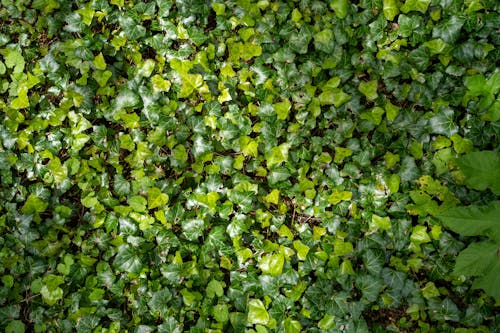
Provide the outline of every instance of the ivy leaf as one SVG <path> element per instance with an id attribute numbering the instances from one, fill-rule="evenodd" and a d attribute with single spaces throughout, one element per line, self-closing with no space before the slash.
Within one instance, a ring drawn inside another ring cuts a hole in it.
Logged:
<path id="1" fill-rule="evenodd" d="M 431 0 L 406 0 L 404 4 L 400 8 L 402 12 L 406 14 L 407 13 L 411 11 L 420 11 L 423 15 L 426 12 L 431 2 Z"/>
<path id="2" fill-rule="evenodd" d="M 347 0 L 333 0 L 331 1 L 330 2 L 330 7 L 334 10 L 337 17 L 341 19 L 347 18 L 346 17 L 348 13 L 349 1 Z"/>
<path id="3" fill-rule="evenodd" d="M 385 17 L 388 21 L 392 21 L 399 13 L 399 8 L 396 0 L 383 0 L 383 12 Z"/>
<path id="4" fill-rule="evenodd" d="M 270 168 L 275 165 L 278 165 L 288 160 L 288 152 L 290 148 L 290 144 L 286 143 L 285 143 L 283 144 L 282 144 L 277 147 L 273 147 L 270 151 L 270 152 L 266 154 L 266 159 L 268 168 Z"/>
<path id="5" fill-rule="evenodd" d="M 247 319 L 249 324 L 260 324 L 265 325 L 269 323 L 270 319 L 269 313 L 267 312 L 266 308 L 261 300 L 257 299 L 252 299 L 248 301 L 248 314 Z"/>
<path id="6" fill-rule="evenodd" d="M 23 55 L 19 51 L 15 49 L 8 48 L 6 49 L 0 50 L 0 54 L 2 54 L 4 58 L 5 66 L 8 68 L 13 68 L 13 73 L 22 73 L 24 69 L 25 63 L 25 61 Z"/>
<path id="7" fill-rule="evenodd" d="M 458 132 L 458 127 L 454 121 L 455 113 L 452 108 L 442 108 L 436 115 L 429 119 L 429 123 L 432 133 L 441 134 L 445 135 L 449 137 L 454 134 Z"/>
<path id="8" fill-rule="evenodd" d="M 129 272 L 138 274 L 142 271 L 143 265 L 143 261 L 138 254 L 136 249 L 132 248 L 129 244 L 123 244 L 119 246 L 119 247 L 116 255 L 113 262 L 113 266 L 117 269 L 122 272 Z"/>
<path id="9" fill-rule="evenodd" d="M 437 25 L 433 28 L 432 35 L 433 38 L 440 38 L 444 41 L 448 43 L 454 43 L 459 37 L 461 29 L 465 22 L 463 19 L 456 15 L 453 15 L 447 20 Z"/>
<path id="10" fill-rule="evenodd" d="M 105 69 L 106 71 L 106 63 L 103 55 L 102 52 L 95 56 L 93 63 L 96 69 L 104 71 Z"/>
<path id="11" fill-rule="evenodd" d="M 148 190 L 148 200 L 147 198 L 148 204 L 148 208 L 151 209 L 157 208 L 162 206 L 168 203 L 169 198 L 167 194 L 162 192 L 159 188 L 155 187 L 154 187 Z"/>
<path id="12" fill-rule="evenodd" d="M 25 203 L 21 209 L 22 214 L 31 214 L 44 213 L 48 206 L 48 203 L 45 202 L 39 198 L 39 197 L 32 193 L 28 197 Z"/>
<path id="13" fill-rule="evenodd" d="M 361 93 L 363 93 L 368 100 L 374 100 L 378 97 L 377 88 L 378 82 L 374 80 L 373 81 L 369 81 L 367 82 L 363 81 L 359 84 L 359 88 L 358 88 Z"/>
<path id="14" fill-rule="evenodd" d="M 135 196 L 131 196 L 128 200 L 128 203 L 132 209 L 136 212 L 137 212 L 141 213 L 146 211 L 146 207 L 147 203 L 146 199 L 142 196 L 138 195 L 133 195 Z"/>
<path id="15" fill-rule="evenodd" d="M 5 328 L 5 333 L 24 333 L 26 328 L 25 324 L 20 320 L 12 320 Z"/>
<path id="16" fill-rule="evenodd" d="M 259 261 L 259 267 L 262 271 L 264 274 L 268 274 L 272 276 L 276 276 L 281 274 L 282 272 L 285 260 L 284 256 L 281 252 L 276 254 L 271 254 L 263 256 Z"/>

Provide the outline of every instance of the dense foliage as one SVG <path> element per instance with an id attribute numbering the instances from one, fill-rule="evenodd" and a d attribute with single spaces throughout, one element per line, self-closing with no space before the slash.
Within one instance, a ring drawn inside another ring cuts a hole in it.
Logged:
<path id="1" fill-rule="evenodd" d="M 483 207 L 498 199 L 488 182 L 499 174 L 467 184 L 455 158 L 471 152 L 487 150 L 498 156 L 500 125 L 500 72 L 497 68 L 500 56 L 500 4 L 493 0 L 335 0 L 329 1 L 175 0 L 0 0 L 0 329 L 9 332 L 244 332 L 499 332 L 500 324 L 499 302 L 473 286 L 474 278 L 453 272 L 457 254 L 481 237 L 462 236 L 444 227 L 436 216 L 455 206 L 472 204 Z"/>

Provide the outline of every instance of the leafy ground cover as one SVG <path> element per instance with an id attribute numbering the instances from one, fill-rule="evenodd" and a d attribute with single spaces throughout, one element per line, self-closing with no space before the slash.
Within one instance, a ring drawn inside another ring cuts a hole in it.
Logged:
<path id="1" fill-rule="evenodd" d="M 498 157 L 500 108 L 499 96 L 500 4 L 487 0 L 236 1 L 167 0 L 145 1 L 123 0 L 66 1 L 58 0 L 0 0 L 0 329 L 10 332 L 318 332 L 500 332 L 499 302 L 473 286 L 474 277 L 454 273 L 456 255 L 484 236 L 460 235 L 443 226 L 437 216 L 460 205 L 486 206 L 498 198 L 498 173 L 484 179 L 467 181 L 456 159 L 474 151 L 490 151 Z M 500 282 L 490 273 L 489 288 Z"/>

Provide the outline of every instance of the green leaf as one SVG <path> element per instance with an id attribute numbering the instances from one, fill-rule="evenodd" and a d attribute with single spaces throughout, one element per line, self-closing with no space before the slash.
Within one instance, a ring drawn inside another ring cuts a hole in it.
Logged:
<path id="1" fill-rule="evenodd" d="M 460 35 L 460 31 L 465 22 L 464 19 L 457 15 L 452 15 L 449 19 L 437 25 L 433 28 L 432 35 L 433 38 L 441 38 L 444 42 L 449 43 L 454 43 L 458 39 Z"/>
<path id="2" fill-rule="evenodd" d="M 386 19 L 390 21 L 394 20 L 394 19 L 399 13 L 399 8 L 396 0 L 383 0 L 383 12 Z"/>
<path id="3" fill-rule="evenodd" d="M 64 283 L 64 279 L 60 276 L 54 275 L 48 275 L 43 278 L 43 285 L 40 291 L 42 298 L 44 302 L 51 306 L 55 304 L 58 300 L 62 298 L 63 294 L 63 290 L 58 286 Z"/>
<path id="4" fill-rule="evenodd" d="M 147 200 L 149 209 L 153 209 L 156 208 L 161 207 L 168 203 L 169 198 L 167 194 L 162 192 L 159 188 L 155 187 L 148 189 L 148 198 Z"/>
<path id="5" fill-rule="evenodd" d="M 221 298 L 224 294 L 224 283 L 214 279 L 212 279 L 208 284 L 206 290 L 207 297 L 212 298 L 216 296 Z"/>
<path id="6" fill-rule="evenodd" d="M 500 291 L 498 287 L 498 278 L 500 275 L 500 261 L 497 256 L 495 263 L 484 276 L 476 278 L 472 286 L 473 289 L 482 289 L 489 295 L 493 297 L 498 301 L 500 301 Z"/>
<path id="7" fill-rule="evenodd" d="M 387 217 L 381 217 L 377 215 L 374 214 L 373 216 L 372 214 L 371 227 L 375 228 L 379 228 L 382 230 L 388 230 L 391 228 L 391 224 L 390 217 L 386 216 Z"/>
<path id="8" fill-rule="evenodd" d="M 321 31 L 314 35 L 314 42 L 315 48 L 326 53 L 331 53 L 334 49 L 334 38 L 333 33 L 331 29 L 325 29 Z"/>
<path id="9" fill-rule="evenodd" d="M 410 236 L 410 241 L 416 245 L 418 245 L 432 241 L 427 232 L 427 228 L 424 226 L 418 225 L 414 227 Z"/>
<path id="10" fill-rule="evenodd" d="M 113 266 L 117 269 L 122 272 L 129 272 L 138 274 L 142 271 L 143 267 L 143 260 L 137 255 L 137 250 L 133 248 L 127 244 L 123 244 L 119 246 L 118 251 L 115 257 L 113 262 Z"/>
<path id="11" fill-rule="evenodd" d="M 27 199 L 25 203 L 21 209 L 22 214 L 32 214 L 43 213 L 47 209 L 48 205 L 49 204 L 45 202 L 38 197 L 34 194 L 30 194 Z"/>
<path id="12" fill-rule="evenodd" d="M 439 297 L 440 295 L 440 293 L 438 289 L 433 282 L 429 282 L 420 290 L 422 290 L 422 294 L 426 299 L 430 299 L 434 297 Z"/>
<path id="13" fill-rule="evenodd" d="M 12 320 L 5 328 L 5 333 L 24 333 L 26 328 L 25 324 L 22 321 L 18 320 Z"/>
<path id="14" fill-rule="evenodd" d="M 335 318 L 334 316 L 329 314 L 325 314 L 325 315 L 318 323 L 318 328 L 322 330 L 323 331 L 327 331 L 332 329 L 335 325 Z"/>
<path id="15" fill-rule="evenodd" d="M 454 118 L 456 113 L 450 108 L 442 108 L 436 115 L 429 119 L 429 123 L 432 133 L 441 134 L 445 135 L 449 137 L 454 134 L 458 132 L 458 127 L 455 122 Z"/>
<path id="16" fill-rule="evenodd" d="M 452 208 L 438 215 L 438 218 L 450 229 L 464 236 L 478 236 L 480 235 L 487 236 L 499 243 L 500 243 L 500 232 L 498 215 L 500 217 L 500 201 L 496 200 L 485 206 L 476 206 L 458 207 Z"/>
<path id="17" fill-rule="evenodd" d="M 293 246 L 294 248 L 297 252 L 297 256 L 299 260 L 305 260 L 310 249 L 307 245 L 303 244 L 300 240 L 296 240 L 293 242 Z"/>
<path id="18" fill-rule="evenodd" d="M 349 254 L 354 251 L 353 244 L 350 242 L 345 242 L 344 240 L 340 239 L 335 239 L 333 243 L 334 249 L 334 255 L 337 256 L 343 256 Z"/>
<path id="19" fill-rule="evenodd" d="M 137 195 L 133 195 L 135 196 L 131 196 L 128 200 L 128 203 L 133 210 L 137 212 L 141 213 L 146 211 L 147 200 L 143 196 Z"/>
<path id="20" fill-rule="evenodd" d="M 249 324 L 260 324 L 265 325 L 269 323 L 270 319 L 269 313 L 267 312 L 266 308 L 261 300 L 257 299 L 250 299 L 248 302 L 248 311 L 247 320 Z"/>
<path id="21" fill-rule="evenodd" d="M 120 110 L 128 108 L 133 108 L 138 107 L 141 103 L 140 97 L 132 91 L 128 89 L 124 89 L 120 91 L 120 92 L 116 97 L 114 101 L 114 109 L 116 110 Z"/>
<path id="22" fill-rule="evenodd" d="M 226 323 L 229 319 L 229 310 L 228 305 L 224 304 L 218 304 L 213 307 L 213 315 L 215 320 L 220 323 Z"/>
<path id="23" fill-rule="evenodd" d="M 262 271 L 264 274 L 268 274 L 272 276 L 276 276 L 281 274 L 284 266 L 285 259 L 283 254 L 281 253 L 276 253 L 278 254 L 274 254 L 266 255 L 262 256 L 259 261 L 259 267 Z"/>
<path id="24" fill-rule="evenodd" d="M 4 62 L 6 67 L 9 68 L 13 68 L 13 73 L 22 73 L 24 69 L 25 64 L 25 60 L 22 54 L 22 53 L 15 49 L 12 49 L 8 48 L 6 49 L 0 50 L 0 55 L 1 53 L 4 57 Z"/>
<path id="25" fill-rule="evenodd" d="M 291 108 L 291 104 L 289 100 L 287 99 L 285 99 L 281 102 L 277 103 L 273 105 L 276 112 L 279 120 L 285 120 L 288 118 Z"/>
<path id="26" fill-rule="evenodd" d="M 342 201 L 348 201 L 352 199 L 352 192 L 348 191 L 341 191 L 335 190 L 335 191 L 326 197 L 327 201 L 332 204 L 335 205 L 336 205 Z"/>
<path id="27" fill-rule="evenodd" d="M 374 80 L 372 81 L 365 82 L 365 81 L 360 82 L 359 86 L 358 88 L 360 92 L 364 94 L 367 99 L 371 101 L 376 99 L 378 97 L 377 88 L 378 82 Z"/>
<path id="28" fill-rule="evenodd" d="M 369 111 L 361 113 L 360 118 L 364 119 L 369 121 L 375 125 L 379 125 L 380 124 L 382 120 L 382 116 L 384 115 L 385 111 L 383 108 L 379 107 L 375 107 Z"/>
<path id="29" fill-rule="evenodd" d="M 106 71 L 106 63 L 103 55 L 102 52 L 95 56 L 93 63 L 96 69 L 104 71 L 105 69 Z"/>
<path id="30" fill-rule="evenodd" d="M 337 88 L 333 89 L 329 88 L 322 92 L 318 97 L 318 98 L 320 105 L 333 105 L 336 107 L 340 107 L 351 99 L 351 96 L 347 94 L 341 89 Z"/>
<path id="31" fill-rule="evenodd" d="M 484 241 L 482 242 L 472 243 L 458 255 L 454 269 L 454 274 L 460 274 L 470 276 L 482 276 L 492 268 L 499 261 L 498 254 L 498 244 Z"/>
<path id="32" fill-rule="evenodd" d="M 286 143 L 285 143 L 273 148 L 266 154 L 266 160 L 268 168 L 270 168 L 275 165 L 278 165 L 288 160 L 288 152 L 290 148 L 290 144 Z"/>
<path id="33" fill-rule="evenodd" d="M 426 12 L 431 2 L 431 0 L 406 0 L 400 9 L 405 14 L 411 11 L 420 11 L 423 15 Z"/>
<path id="34" fill-rule="evenodd" d="M 348 12 L 349 2 L 348 0 L 333 0 L 331 1 L 330 2 L 330 7 L 334 10 L 337 17 L 341 19 L 343 19 L 347 16 Z"/>
<path id="35" fill-rule="evenodd" d="M 457 159 L 456 161 L 461 170 L 464 174 L 465 178 L 465 184 L 472 189 L 483 191 L 489 188 L 497 195 L 500 195 L 500 178 L 498 175 L 500 168 L 500 153 L 492 151 L 483 151 L 479 152 L 471 152 Z"/>
<path id="36" fill-rule="evenodd" d="M 57 157 L 53 157 L 47 165 L 47 167 L 51 173 L 51 174 L 54 178 L 54 181 L 59 184 L 64 181 L 67 177 L 68 173 L 66 166 L 61 164 L 60 159 Z"/>

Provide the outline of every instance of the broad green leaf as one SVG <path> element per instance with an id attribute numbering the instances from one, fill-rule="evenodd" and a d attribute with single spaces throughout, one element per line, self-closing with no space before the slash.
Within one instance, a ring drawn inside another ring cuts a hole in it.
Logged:
<path id="1" fill-rule="evenodd" d="M 492 151 L 482 151 L 480 152 L 472 152 L 458 158 L 456 162 L 465 176 L 465 184 L 473 189 L 483 191 L 489 188 L 497 195 L 500 195 L 500 153 Z"/>
<path id="2" fill-rule="evenodd" d="M 112 76 L 112 72 L 108 70 L 104 70 L 106 71 L 94 71 L 92 74 L 92 78 L 94 78 L 99 85 L 100 87 L 104 87 L 107 85 L 108 81 Z"/>
<path id="3" fill-rule="evenodd" d="M 384 286 L 382 282 L 379 278 L 367 274 L 363 275 L 359 275 L 356 279 L 356 286 L 362 293 L 362 297 L 366 300 L 370 302 L 375 301 L 378 297 L 380 292 Z"/>
<path id="4" fill-rule="evenodd" d="M 494 265 L 490 267 L 487 273 L 483 276 L 476 278 L 472 286 L 473 289 L 482 289 L 489 295 L 493 297 L 498 301 L 500 301 L 500 290 L 498 287 L 498 278 L 500 275 L 500 261 L 497 256 L 497 258 Z"/>
<path id="5" fill-rule="evenodd" d="M 156 64 L 154 60 L 150 59 L 146 59 L 138 68 L 138 75 L 142 76 L 143 77 L 150 77 L 153 71 Z"/>
<path id="6" fill-rule="evenodd" d="M 114 176 L 113 189 L 115 193 L 119 196 L 125 196 L 129 194 L 130 192 L 130 184 L 123 176 L 119 174 L 115 174 Z"/>
<path id="7" fill-rule="evenodd" d="M 264 274 L 268 274 L 272 276 L 276 276 L 281 274 L 284 266 L 285 259 L 283 254 L 282 253 L 278 253 L 276 254 L 270 254 L 262 256 L 259 261 L 259 267 L 262 271 Z"/>
<path id="8" fill-rule="evenodd" d="M 293 320 L 289 318 L 286 318 L 284 322 L 284 333 L 300 333 L 302 330 L 302 326 L 300 322 L 296 320 Z"/>
<path id="9" fill-rule="evenodd" d="M 151 209 L 161 207 L 167 203 L 168 203 L 169 198 L 167 194 L 162 192 L 159 188 L 155 187 L 148 189 L 148 200 L 147 198 L 148 204 L 148 208 Z"/>
<path id="10" fill-rule="evenodd" d="M 289 100 L 287 99 L 282 100 L 284 101 L 274 104 L 273 106 L 277 114 L 278 119 L 281 120 L 285 120 L 288 118 L 291 108 L 291 104 Z"/>
<path id="11" fill-rule="evenodd" d="M 20 109 L 27 108 L 30 106 L 28 96 L 28 92 L 27 88 L 22 88 L 18 93 L 17 97 L 13 99 L 10 105 L 13 109 Z"/>
<path id="12" fill-rule="evenodd" d="M 481 276 L 490 271 L 490 269 L 496 265 L 500 260 L 498 256 L 498 251 L 499 245 L 491 242 L 484 241 L 470 244 L 467 248 L 460 252 L 460 253 L 456 259 L 456 262 L 453 273 L 470 276 Z"/>
<path id="13" fill-rule="evenodd" d="M 64 279 L 60 276 L 54 275 L 49 275 L 43 278 L 43 285 L 40 291 L 42 298 L 44 302 L 51 306 L 55 304 L 58 300 L 62 298 L 64 292 L 59 286 L 64 283 Z"/>
<path id="14" fill-rule="evenodd" d="M 261 300 L 257 299 L 250 299 L 248 302 L 248 312 L 247 319 L 249 324 L 260 324 L 265 325 L 269 323 L 270 319 L 269 313 L 268 313 L 264 304 Z"/>
<path id="15" fill-rule="evenodd" d="M 487 236 L 500 243 L 500 232 L 498 215 L 500 217 L 500 201 L 496 200 L 485 206 L 476 206 L 458 207 L 452 208 L 438 215 L 438 217 L 448 228 L 464 236 L 478 236 L 480 235 Z"/>
<path id="16" fill-rule="evenodd" d="M 412 11 L 420 11 L 423 15 L 426 12 L 431 2 L 431 0 L 406 0 L 400 9 L 405 14 Z"/>
<path id="17" fill-rule="evenodd" d="M 129 108 L 133 108 L 138 107 L 141 103 L 140 97 L 132 91 L 128 89 L 123 89 L 116 97 L 114 101 L 114 106 L 116 110 L 119 110 Z"/>

